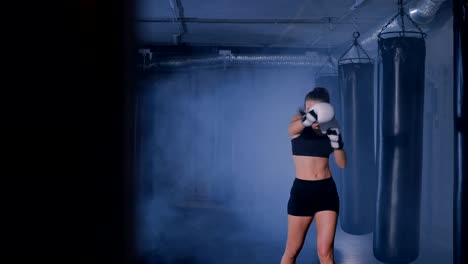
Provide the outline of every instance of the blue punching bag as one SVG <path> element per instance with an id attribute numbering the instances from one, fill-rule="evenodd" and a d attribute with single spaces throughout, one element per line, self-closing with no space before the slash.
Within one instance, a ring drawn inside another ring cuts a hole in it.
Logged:
<path id="1" fill-rule="evenodd" d="M 382 262 L 403 263 L 408 263 L 415 260 L 418 256 L 419 244 L 422 156 L 424 85 L 425 59 L 425 43 L 423 38 L 401 37 L 393 37 L 379 40 L 378 45 L 381 63 L 379 73 L 380 82 L 378 90 L 378 152 L 377 156 L 378 168 L 378 181 L 376 223 L 374 233 L 373 249 L 375 257 Z"/>
<path id="2" fill-rule="evenodd" d="M 468 53 L 466 49 L 468 45 L 468 7 L 466 0 L 453 0 L 454 24 L 454 107 L 454 116 L 455 122 L 454 137 L 455 141 L 454 154 L 454 166 L 455 170 L 454 189 L 454 193 L 453 197 L 454 201 L 453 244 L 453 264 L 459 264 L 468 263 L 468 226 L 468 164 L 467 160 L 468 142 L 467 134 L 468 130 L 466 129 L 468 122 L 468 101 L 467 97 L 468 89 L 468 79 L 465 77 L 468 76 Z"/>
<path id="3" fill-rule="evenodd" d="M 372 62 L 362 62 L 354 63 L 339 64 L 340 88 L 342 94 L 343 116 L 342 130 L 343 134 L 344 146 L 347 158 L 347 165 L 343 171 L 342 188 L 342 203 L 341 216 L 340 220 L 343 231 L 350 234 L 359 235 L 370 233 L 373 231 L 375 220 L 375 201 L 377 178 L 374 151 L 374 91 L 373 87 L 374 65 Z"/>

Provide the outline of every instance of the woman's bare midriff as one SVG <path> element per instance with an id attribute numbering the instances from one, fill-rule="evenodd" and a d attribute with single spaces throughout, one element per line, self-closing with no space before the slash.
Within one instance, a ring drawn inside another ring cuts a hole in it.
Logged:
<path id="1" fill-rule="evenodd" d="M 303 156 L 299 156 L 293 155 L 293 159 L 295 164 L 296 172 L 296 178 L 307 180 L 320 180 L 328 178 L 332 176 L 330 170 L 328 163 L 328 158 L 319 157 Z"/>

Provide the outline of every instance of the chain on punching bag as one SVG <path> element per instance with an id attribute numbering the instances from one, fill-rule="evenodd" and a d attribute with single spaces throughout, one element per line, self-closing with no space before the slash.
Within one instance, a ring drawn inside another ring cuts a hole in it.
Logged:
<path id="1" fill-rule="evenodd" d="M 378 153 L 377 157 L 378 167 L 378 184 L 376 222 L 374 233 L 373 249 L 375 257 L 382 262 L 403 263 L 408 263 L 415 260 L 419 254 L 420 212 L 421 188 L 423 120 L 425 58 L 425 48 L 424 33 L 418 33 L 424 37 L 410 37 L 404 34 L 416 32 L 405 32 L 403 28 L 396 37 L 381 38 L 380 32 L 378 43 L 379 54 L 381 62 L 379 76 L 380 81 L 378 95 Z M 402 6 L 400 4 L 400 14 L 404 18 Z"/>

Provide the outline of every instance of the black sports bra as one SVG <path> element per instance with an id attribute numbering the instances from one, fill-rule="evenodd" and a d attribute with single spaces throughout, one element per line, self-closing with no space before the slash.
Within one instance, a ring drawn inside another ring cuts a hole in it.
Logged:
<path id="1" fill-rule="evenodd" d="M 310 127 L 305 127 L 302 132 L 298 137 L 291 139 L 292 149 L 292 154 L 300 156 L 310 156 L 323 157 L 328 158 L 333 151 L 333 147 L 332 149 L 329 138 L 325 135 L 319 135 Z"/>

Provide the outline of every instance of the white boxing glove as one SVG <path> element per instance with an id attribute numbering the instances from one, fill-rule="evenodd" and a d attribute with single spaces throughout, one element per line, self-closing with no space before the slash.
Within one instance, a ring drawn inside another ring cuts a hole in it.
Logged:
<path id="1" fill-rule="evenodd" d="M 335 117 L 330 121 L 325 123 L 321 123 L 320 125 L 320 129 L 322 133 L 327 135 L 329 137 L 332 148 L 337 149 L 342 149 L 344 145 L 340 131 L 340 127 Z"/>
<path id="2" fill-rule="evenodd" d="M 342 149 L 344 145 L 341 135 L 340 130 L 337 128 L 328 128 L 326 132 L 326 133 L 330 140 L 331 146 L 334 149 Z"/>
<path id="3" fill-rule="evenodd" d="M 314 122 L 325 123 L 330 122 L 334 117 L 334 110 L 330 103 L 318 103 L 312 106 L 310 110 L 302 117 L 302 123 L 306 126 L 311 126 Z"/>

